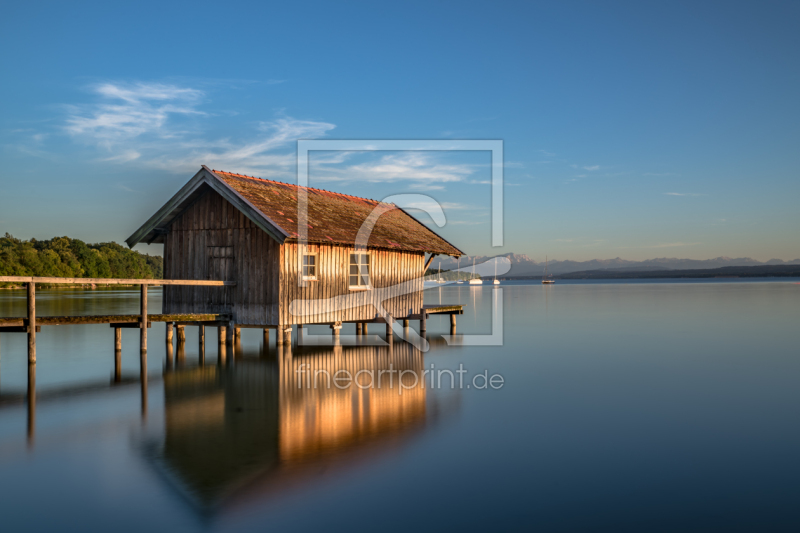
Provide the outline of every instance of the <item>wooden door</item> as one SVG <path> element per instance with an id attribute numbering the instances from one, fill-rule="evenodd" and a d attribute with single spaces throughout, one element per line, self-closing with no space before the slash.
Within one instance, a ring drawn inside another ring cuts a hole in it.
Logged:
<path id="1" fill-rule="evenodd" d="M 232 246 L 208 246 L 208 279 L 220 281 L 235 281 L 234 250 Z M 222 313 L 230 312 L 233 301 L 233 287 L 210 287 L 207 305 L 213 312 Z"/>

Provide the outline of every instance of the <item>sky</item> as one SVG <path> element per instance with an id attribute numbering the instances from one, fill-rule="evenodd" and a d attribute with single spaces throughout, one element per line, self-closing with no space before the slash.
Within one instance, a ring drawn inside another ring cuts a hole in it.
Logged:
<path id="1" fill-rule="evenodd" d="M 800 149 L 800 2 L 301 2 L 142 2 L 17 2 L 4 5 L 0 26 L 0 232 L 38 240 L 64 235 L 92 242 L 125 240 L 205 164 L 213 168 L 295 183 L 297 139 L 503 140 L 504 157 L 504 246 L 491 246 L 490 152 L 312 152 L 309 176 L 310 186 L 378 199 L 403 192 L 429 195 L 443 206 L 448 223 L 440 229 L 421 213 L 419 217 L 468 254 L 516 253 L 561 260 L 742 257 L 800 259 Z M 136 248 L 160 254 L 158 244 Z"/>

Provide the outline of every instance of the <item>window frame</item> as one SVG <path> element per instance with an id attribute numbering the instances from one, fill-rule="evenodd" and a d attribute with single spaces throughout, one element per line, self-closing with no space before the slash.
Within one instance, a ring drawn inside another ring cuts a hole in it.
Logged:
<path id="1" fill-rule="evenodd" d="M 314 275 L 308 275 L 304 274 L 304 269 L 313 265 L 303 264 L 300 265 L 300 273 L 302 280 L 307 281 L 318 281 L 319 269 L 318 252 L 308 252 L 303 254 L 303 263 L 305 263 L 305 258 L 310 256 L 314 256 Z"/>
<path id="2" fill-rule="evenodd" d="M 348 264 L 348 270 L 347 274 L 348 278 L 348 287 L 350 291 L 370 290 L 373 288 L 372 283 L 372 264 L 371 253 L 367 251 L 352 251 L 349 253 Z M 354 266 L 357 266 L 359 271 L 356 275 L 359 283 L 353 286 L 350 281 L 352 275 L 349 270 Z M 362 266 L 367 266 L 367 282 L 363 283 L 362 273 L 360 271 Z M 367 256 L 366 265 L 361 263 L 360 256 Z M 356 263 L 352 263 L 352 256 L 359 256 Z"/>

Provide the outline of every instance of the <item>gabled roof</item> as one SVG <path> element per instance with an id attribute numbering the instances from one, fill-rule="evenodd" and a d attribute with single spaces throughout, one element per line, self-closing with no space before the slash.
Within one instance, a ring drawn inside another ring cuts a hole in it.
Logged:
<path id="1" fill-rule="evenodd" d="M 299 237 L 297 218 L 298 190 L 307 191 L 307 238 L 309 243 L 322 243 L 354 246 L 360 228 L 377 207 L 383 212 L 376 221 L 368 240 L 368 247 L 459 256 L 462 252 L 397 206 L 359 197 L 310 188 L 228 172 L 212 170 L 204 167 L 165 205 L 125 242 L 131 247 L 140 242 L 163 242 L 163 235 L 173 220 L 198 198 L 210 190 L 214 190 L 245 214 L 252 221 L 280 243 L 296 241 Z"/>

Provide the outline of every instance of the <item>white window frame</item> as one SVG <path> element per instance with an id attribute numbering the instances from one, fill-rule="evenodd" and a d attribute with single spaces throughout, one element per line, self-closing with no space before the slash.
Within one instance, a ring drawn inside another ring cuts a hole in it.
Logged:
<path id="1" fill-rule="evenodd" d="M 314 257 L 314 275 L 306 275 L 303 273 L 305 268 L 312 265 L 300 264 L 300 273 L 303 280 L 308 281 L 315 281 L 318 279 L 319 269 L 318 253 L 314 252 L 310 252 L 308 253 L 303 253 L 303 261 L 305 264 L 305 258 L 312 256 Z"/>
<path id="2" fill-rule="evenodd" d="M 368 290 L 372 289 L 372 263 L 371 254 L 366 251 L 350 251 L 348 259 L 348 269 L 347 273 L 348 279 L 348 286 L 350 290 Z M 350 270 L 353 265 L 351 261 L 353 255 L 359 256 L 363 255 L 367 257 L 367 283 L 363 283 L 360 272 L 362 264 L 358 258 L 356 266 L 357 266 L 359 271 L 357 275 L 359 284 L 353 286 L 350 282 L 351 276 Z"/>

